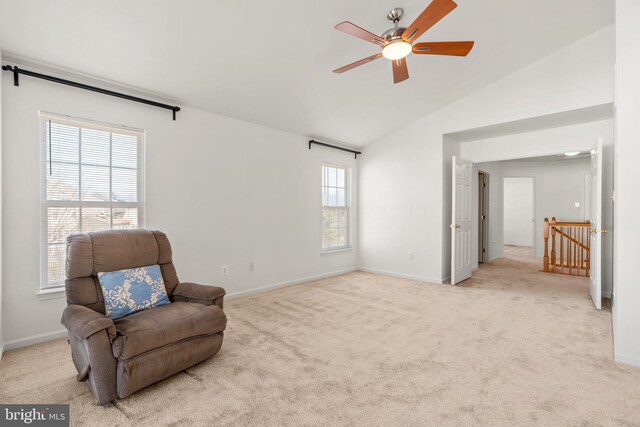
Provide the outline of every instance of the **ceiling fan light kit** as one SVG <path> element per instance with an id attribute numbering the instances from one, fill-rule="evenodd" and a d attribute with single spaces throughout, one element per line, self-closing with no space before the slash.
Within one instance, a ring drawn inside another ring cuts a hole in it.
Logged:
<path id="1" fill-rule="evenodd" d="M 335 28 L 346 33 L 377 45 L 382 48 L 382 52 L 371 56 L 335 70 L 334 73 L 342 73 L 383 57 L 392 61 L 392 67 L 395 84 L 407 80 L 409 76 L 406 59 L 409 54 L 424 55 L 467 56 L 475 43 L 471 41 L 453 42 L 430 42 L 413 44 L 420 36 L 456 8 L 457 4 L 452 0 L 433 0 L 411 25 L 407 28 L 399 26 L 399 22 L 405 14 L 402 8 L 394 8 L 387 15 L 388 20 L 394 23 L 394 27 L 385 32 L 380 37 L 348 21 L 338 24 Z"/>
<path id="2" fill-rule="evenodd" d="M 397 40 L 399 41 L 394 41 L 386 45 L 383 49 L 382 53 L 385 58 L 391 60 L 396 60 L 404 58 L 410 54 L 412 50 L 412 45 L 402 40 Z"/>

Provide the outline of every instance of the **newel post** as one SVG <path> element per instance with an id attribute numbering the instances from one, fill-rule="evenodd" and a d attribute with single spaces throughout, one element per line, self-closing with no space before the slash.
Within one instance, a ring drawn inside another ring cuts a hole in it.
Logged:
<path id="1" fill-rule="evenodd" d="M 550 264 L 553 272 L 554 270 L 555 272 L 556 258 L 556 230 L 555 226 L 556 222 L 556 218 L 554 217 L 553 216 L 550 225 L 552 242 L 551 245 L 551 257 Z"/>
<path id="2" fill-rule="evenodd" d="M 544 222 L 544 254 L 543 269 L 545 272 L 549 272 L 549 257 L 548 250 L 549 228 L 549 219 L 545 217 Z"/>

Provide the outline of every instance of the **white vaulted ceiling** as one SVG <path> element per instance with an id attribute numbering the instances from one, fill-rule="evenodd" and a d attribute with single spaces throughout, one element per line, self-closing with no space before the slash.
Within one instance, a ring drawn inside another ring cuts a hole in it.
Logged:
<path id="1" fill-rule="evenodd" d="M 0 46 L 6 52 L 165 95 L 184 105 L 304 135 L 354 145 L 364 145 L 455 100 L 466 95 L 613 22 L 613 0 L 458 0 L 458 8 L 419 39 L 423 41 L 475 40 L 476 44 L 468 58 L 434 56 L 408 57 L 410 80 L 394 86 L 389 62 L 385 58 L 338 76 L 334 69 L 377 52 L 380 48 L 332 29 L 337 23 L 347 19 L 379 35 L 390 26 L 385 17 L 392 7 L 403 7 L 406 15 L 401 24 L 407 25 L 426 7 L 430 0 L 236 0 L 232 1 L 202 0 L 179 1 L 173 0 L 0 0 Z"/>

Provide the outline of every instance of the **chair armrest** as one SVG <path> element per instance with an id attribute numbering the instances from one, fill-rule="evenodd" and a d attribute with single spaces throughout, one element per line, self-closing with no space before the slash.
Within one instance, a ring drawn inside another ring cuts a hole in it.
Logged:
<path id="1" fill-rule="evenodd" d="M 172 294 L 172 300 L 175 301 L 192 302 L 207 305 L 217 305 L 223 308 L 223 301 L 226 291 L 221 287 L 196 284 L 194 283 L 182 282 L 177 285 Z"/>
<path id="2" fill-rule="evenodd" d="M 71 304 L 66 307 L 62 316 L 61 322 L 73 336 L 80 340 L 84 340 L 88 338 L 99 331 L 106 330 L 111 342 L 116 336 L 116 329 L 112 320 L 105 315 L 81 305 Z"/>

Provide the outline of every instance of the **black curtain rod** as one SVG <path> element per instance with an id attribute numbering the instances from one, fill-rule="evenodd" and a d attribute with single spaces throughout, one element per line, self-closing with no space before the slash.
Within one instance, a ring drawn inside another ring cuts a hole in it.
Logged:
<path id="1" fill-rule="evenodd" d="M 180 107 L 166 104 L 117 92 L 60 78 L 31 71 L 19 68 L 17 66 L 5 65 L 1 69 L 5 71 L 13 72 L 14 76 L 14 85 L 19 87 L 19 75 L 22 74 L 33 77 L 78 88 L 116 97 L 157 107 L 170 110 L 173 112 L 173 120 L 176 120 L 176 112 L 180 111 Z"/>
<path id="2" fill-rule="evenodd" d="M 342 147 L 328 144 L 320 142 L 314 140 L 310 140 L 309 143 L 309 149 L 311 149 L 311 145 L 314 144 L 343 151 L 347 152 L 352 153 L 355 155 L 355 159 L 359 158 L 357 156 L 361 154 L 361 152 L 350 149 L 349 149 Z"/>

